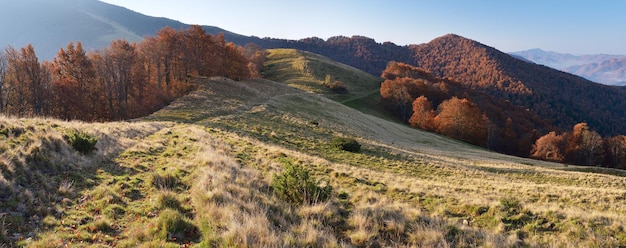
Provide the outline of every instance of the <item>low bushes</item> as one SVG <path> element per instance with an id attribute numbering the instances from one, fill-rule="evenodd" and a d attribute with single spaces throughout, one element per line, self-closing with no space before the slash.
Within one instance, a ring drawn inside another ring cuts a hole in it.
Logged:
<path id="1" fill-rule="evenodd" d="M 310 178 L 308 170 L 298 165 L 294 165 L 290 163 L 287 163 L 283 172 L 277 175 L 274 175 L 271 186 L 278 197 L 283 200 L 287 201 L 297 206 L 306 203 L 310 204 L 325 201 L 330 197 L 332 189 L 331 186 L 320 187 Z"/>
<path id="2" fill-rule="evenodd" d="M 334 137 L 331 142 L 332 146 L 337 149 L 339 149 L 345 151 L 352 152 L 357 153 L 355 152 L 360 152 L 361 146 L 356 140 L 352 138 L 338 137 Z"/>
<path id="3" fill-rule="evenodd" d="M 64 139 L 77 151 L 83 154 L 88 154 L 92 152 L 95 148 L 97 142 L 97 138 L 85 132 L 81 132 L 74 130 L 68 132 L 64 135 Z"/>

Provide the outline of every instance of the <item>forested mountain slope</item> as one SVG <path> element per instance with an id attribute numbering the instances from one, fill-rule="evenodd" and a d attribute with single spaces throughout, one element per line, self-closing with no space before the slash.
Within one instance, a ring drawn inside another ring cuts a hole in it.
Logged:
<path id="1" fill-rule="evenodd" d="M 527 108 L 558 127 L 568 129 L 578 122 L 586 122 L 603 135 L 610 135 L 626 133 L 626 101 L 626 93 L 614 87 L 594 83 L 585 79 L 544 66 L 526 62 L 475 41 L 455 35 L 448 35 L 435 39 L 427 44 L 411 46 L 416 66 L 423 68 L 431 72 L 436 76 L 453 79 L 471 88 L 486 92 L 496 97 L 508 100 L 515 105 Z"/>

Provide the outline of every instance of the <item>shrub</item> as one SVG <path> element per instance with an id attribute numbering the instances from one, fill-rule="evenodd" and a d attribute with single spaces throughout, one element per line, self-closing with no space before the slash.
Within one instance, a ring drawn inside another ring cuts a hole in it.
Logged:
<path id="1" fill-rule="evenodd" d="M 280 199 L 287 201 L 297 206 L 304 203 L 309 203 L 309 204 L 317 202 L 325 201 L 331 196 L 332 187 L 330 186 L 320 187 L 310 178 L 308 170 L 298 165 L 294 165 L 290 163 L 287 163 L 282 174 L 274 175 L 271 185 L 274 191 Z"/>
<path id="2" fill-rule="evenodd" d="M 77 151 L 83 154 L 88 154 L 94 150 L 98 139 L 85 132 L 80 132 L 73 130 L 64 135 L 64 139 Z"/>
<path id="3" fill-rule="evenodd" d="M 361 147 L 361 146 L 355 139 L 342 137 L 334 137 L 331 142 L 332 146 L 336 148 L 344 151 L 353 152 L 355 153 L 360 151 Z"/>

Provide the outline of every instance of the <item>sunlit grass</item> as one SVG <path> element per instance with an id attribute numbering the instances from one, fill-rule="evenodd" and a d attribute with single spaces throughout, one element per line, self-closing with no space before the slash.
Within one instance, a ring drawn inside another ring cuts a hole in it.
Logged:
<path id="1" fill-rule="evenodd" d="M 216 79 L 204 83 L 200 93 L 185 98 L 145 119 L 132 122 L 100 123 L 61 122 L 56 120 L 0 118 L 0 129 L 7 130 L 5 135 L 0 133 L 0 210 L 3 215 L 0 228 L 0 241 L 34 247 L 89 246 L 146 247 L 182 246 L 196 244 L 202 247 L 331 247 L 364 246 L 403 247 L 455 247 L 460 246 L 511 247 L 515 246 L 614 247 L 626 245 L 624 226 L 626 222 L 626 179 L 618 171 L 555 164 L 500 155 L 364 114 L 316 94 L 306 93 L 266 79 L 241 82 Z M 286 164 L 298 165 L 308 170 L 314 182 L 332 186 L 331 198 L 298 205 L 282 200 L 271 187 L 272 177 L 281 173 Z M 66 130 L 84 131 L 97 138 L 96 148 L 90 155 L 75 151 L 62 137 Z M 354 138 L 362 146 L 359 152 L 343 151 L 332 146 L 333 137 Z M 153 122 L 161 118 L 178 122 Z"/>

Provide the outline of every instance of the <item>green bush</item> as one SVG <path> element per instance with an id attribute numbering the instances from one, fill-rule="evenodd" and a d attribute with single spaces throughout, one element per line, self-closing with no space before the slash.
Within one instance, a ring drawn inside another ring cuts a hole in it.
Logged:
<path id="1" fill-rule="evenodd" d="M 331 142 L 332 146 L 336 148 L 344 151 L 353 152 L 355 153 L 360 151 L 361 147 L 361 146 L 355 139 L 342 137 L 334 137 Z"/>
<path id="2" fill-rule="evenodd" d="M 79 132 L 75 130 L 72 130 L 65 135 L 64 138 L 75 150 L 83 154 L 88 154 L 94 150 L 98 139 L 85 132 Z"/>
<path id="3" fill-rule="evenodd" d="M 294 165 L 290 163 L 287 163 L 282 173 L 273 176 L 272 184 L 271 185 L 274 191 L 280 199 L 287 201 L 297 206 L 304 203 L 309 203 L 309 204 L 317 202 L 325 201 L 331 196 L 332 187 L 330 186 L 320 187 L 310 178 L 308 170 L 298 165 Z"/>

